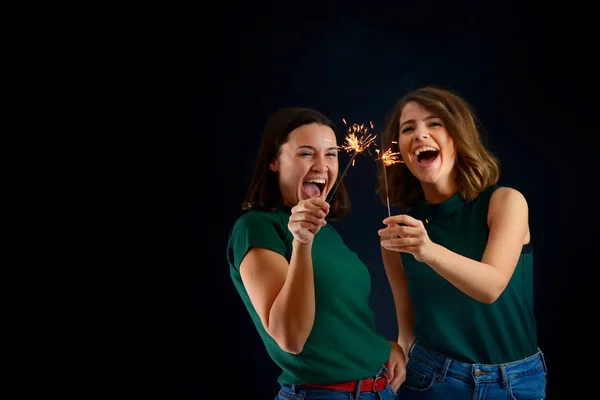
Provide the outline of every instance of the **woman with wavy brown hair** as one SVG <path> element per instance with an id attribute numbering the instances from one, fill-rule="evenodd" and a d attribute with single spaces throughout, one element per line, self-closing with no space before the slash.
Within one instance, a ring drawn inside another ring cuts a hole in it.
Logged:
<path id="1" fill-rule="evenodd" d="M 500 399 L 541 399 L 545 397 L 546 369 L 543 354 L 537 345 L 537 331 L 533 308 L 533 256 L 528 219 L 528 204 L 523 195 L 515 189 L 497 185 L 500 173 L 498 160 L 482 143 L 475 114 L 467 101 L 453 91 L 432 87 L 425 87 L 408 93 L 397 103 L 386 129 L 387 148 L 397 153 L 400 161 L 387 169 L 390 203 L 405 210 L 406 214 L 392 216 L 382 221 L 386 227 L 379 231 L 383 260 L 395 302 L 398 324 L 398 342 L 405 352 L 407 360 L 406 378 L 397 395 L 401 399 L 464 399 L 479 398 Z M 381 200 L 388 201 L 383 173 L 379 178 Z"/>

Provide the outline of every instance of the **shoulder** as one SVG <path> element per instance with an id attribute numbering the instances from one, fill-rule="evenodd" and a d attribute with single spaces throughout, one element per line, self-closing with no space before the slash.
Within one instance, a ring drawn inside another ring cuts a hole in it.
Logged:
<path id="1" fill-rule="evenodd" d="M 497 207 L 506 206 L 523 206 L 527 207 L 527 202 L 525 196 L 519 191 L 513 188 L 507 187 L 498 187 L 491 196 L 490 203 L 490 208 L 493 205 Z"/>
<path id="2" fill-rule="evenodd" d="M 524 195 L 519 191 L 513 188 L 507 187 L 500 187 L 495 190 L 491 196 L 489 204 L 488 214 L 490 218 L 494 218 L 496 216 L 502 216 L 506 214 L 512 215 L 515 217 L 526 216 L 528 212 L 528 204 Z"/>
<path id="3" fill-rule="evenodd" d="M 278 238 L 285 239 L 290 233 L 288 228 L 289 214 L 283 209 L 277 209 L 273 211 L 251 209 L 244 212 L 235 222 L 230 232 L 229 241 L 253 242 L 265 241 L 271 238 Z"/>
<path id="4" fill-rule="evenodd" d="M 282 225 L 287 224 L 281 212 L 277 211 L 269 211 L 252 209 L 247 211 L 236 220 L 233 227 L 233 230 L 243 230 L 259 228 L 265 226 Z"/>
<path id="5" fill-rule="evenodd" d="M 287 254 L 289 245 L 291 245 L 291 241 L 289 232 L 285 218 L 285 213 L 278 211 L 248 210 L 236 220 L 230 232 L 228 242 L 228 256 L 231 264 L 237 267 L 249 249 L 253 247 L 260 247 L 269 249 L 277 252 L 283 255 Z"/>

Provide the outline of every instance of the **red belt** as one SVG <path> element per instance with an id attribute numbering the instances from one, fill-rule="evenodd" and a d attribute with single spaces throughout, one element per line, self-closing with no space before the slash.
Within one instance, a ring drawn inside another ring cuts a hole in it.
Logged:
<path id="1" fill-rule="evenodd" d="M 375 378 L 371 378 L 362 380 L 360 390 L 362 392 L 378 392 L 383 390 L 387 387 L 389 379 L 388 378 L 387 372 L 384 371 L 381 375 Z M 346 382 L 331 384 L 302 384 L 298 386 L 301 386 L 330 389 L 345 391 L 355 392 L 358 384 L 358 380 Z"/>

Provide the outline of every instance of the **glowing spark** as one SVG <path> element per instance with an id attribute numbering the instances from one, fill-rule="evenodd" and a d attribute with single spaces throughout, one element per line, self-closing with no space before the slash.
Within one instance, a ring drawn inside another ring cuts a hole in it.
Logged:
<path id="1" fill-rule="evenodd" d="M 391 149 L 387 149 L 377 160 L 382 160 L 385 166 L 389 166 L 393 165 L 397 163 L 403 163 L 404 161 L 398 159 L 397 155 L 401 154 L 397 152 L 392 152 Z M 378 149 L 376 153 L 379 153 Z"/>
<path id="2" fill-rule="evenodd" d="M 366 150 L 368 151 L 370 146 L 372 145 L 376 138 L 376 135 L 370 134 L 364 125 L 352 124 L 348 129 L 344 144 L 340 146 L 348 152 L 361 153 Z"/>
<path id="3" fill-rule="evenodd" d="M 328 199 L 325 201 L 330 201 L 341 183 L 349 167 L 355 165 L 355 158 L 359 153 L 368 152 L 370 153 L 370 147 L 374 142 L 376 138 L 376 135 L 370 134 L 367 128 L 362 123 L 361 125 L 354 123 L 347 128 L 347 132 L 344 143 L 343 145 L 338 147 L 345 150 L 349 153 L 353 153 L 346 167 L 341 175 L 332 191 L 328 195 Z M 348 125 L 346 119 L 342 118 L 345 125 Z M 369 126 L 373 127 L 372 121 Z"/>

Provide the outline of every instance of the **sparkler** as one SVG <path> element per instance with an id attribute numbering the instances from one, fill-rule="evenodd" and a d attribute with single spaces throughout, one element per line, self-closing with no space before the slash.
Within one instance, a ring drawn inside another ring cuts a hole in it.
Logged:
<path id="1" fill-rule="evenodd" d="M 342 181 L 347 171 L 351 165 L 354 165 L 355 157 L 360 153 L 366 151 L 370 153 L 369 147 L 372 145 L 376 138 L 376 135 L 372 135 L 364 125 L 353 124 L 348 127 L 344 143 L 340 148 L 353 153 L 349 161 L 334 188 L 328 196 L 327 202 L 330 202 Z M 344 125 L 347 125 L 347 121 L 343 118 Z M 371 129 L 373 126 L 371 122 Z"/>
<path id="2" fill-rule="evenodd" d="M 388 149 L 382 153 L 380 157 L 376 160 L 382 160 L 384 177 L 386 193 L 387 206 L 388 212 L 388 216 L 391 216 L 391 213 L 389 197 L 389 193 L 387 177 L 387 167 L 399 162 L 403 162 L 400 160 L 398 160 L 397 156 L 399 153 L 390 151 L 392 149 Z M 383 136 L 381 136 L 382 148 L 384 147 L 383 140 Z M 379 154 L 379 149 L 376 149 L 377 153 Z"/>
<path id="3" fill-rule="evenodd" d="M 382 160 L 386 194 L 388 217 L 391 217 L 391 210 L 390 205 L 388 184 L 387 175 L 387 167 L 393 165 L 397 163 L 404 163 L 404 161 L 398 159 L 399 152 L 392 152 L 391 147 L 384 152 L 375 160 Z M 381 137 L 381 147 L 384 148 L 383 134 Z M 394 240 L 395 236 L 393 235 L 389 237 Z M 395 145 L 398 142 L 392 141 Z M 376 150 L 379 155 L 379 149 L 376 149 Z"/>

